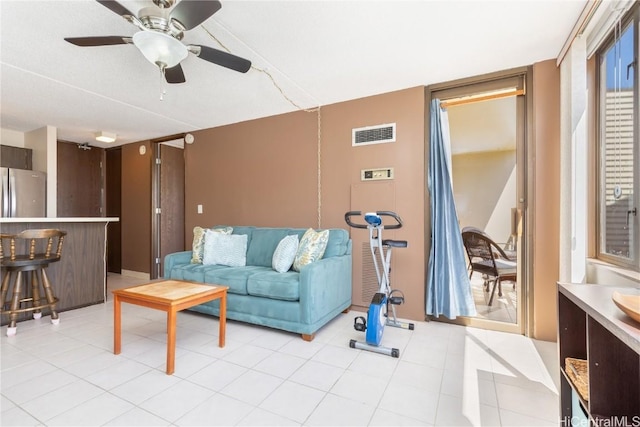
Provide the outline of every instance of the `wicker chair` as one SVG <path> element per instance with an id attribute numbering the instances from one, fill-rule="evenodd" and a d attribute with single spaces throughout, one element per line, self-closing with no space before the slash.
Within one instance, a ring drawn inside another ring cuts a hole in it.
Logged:
<path id="1" fill-rule="evenodd" d="M 32 229 L 23 231 L 17 234 L 0 234 L 0 268 L 3 274 L 1 289 L 1 300 L 0 314 L 9 315 L 10 320 L 7 330 L 7 336 L 15 335 L 17 331 L 17 321 L 20 313 L 33 312 L 33 318 L 41 318 L 43 308 L 49 308 L 51 313 L 51 321 L 54 325 L 59 323 L 59 316 L 55 309 L 58 299 L 54 294 L 45 270 L 52 263 L 59 261 L 61 257 L 63 242 L 67 232 L 54 229 Z M 23 280 L 30 284 L 30 295 L 27 287 L 23 285 Z M 10 288 L 12 288 L 11 299 L 7 300 Z M 41 296 L 41 286 L 45 297 Z"/>
<path id="2" fill-rule="evenodd" d="M 517 278 L 517 261 L 511 257 L 483 231 L 473 227 L 465 227 L 462 231 L 462 239 L 469 259 L 470 279 L 474 272 L 481 273 L 485 279 L 485 291 L 489 291 L 490 283 L 493 282 L 493 285 L 488 305 L 492 305 L 496 287 L 498 288 L 498 295 L 502 297 L 502 287 L 501 283 L 503 280 L 516 282 Z"/>

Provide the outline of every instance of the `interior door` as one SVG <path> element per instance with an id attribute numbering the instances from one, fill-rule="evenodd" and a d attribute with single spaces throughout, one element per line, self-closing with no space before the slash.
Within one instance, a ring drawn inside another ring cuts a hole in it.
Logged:
<path id="1" fill-rule="evenodd" d="M 162 277 L 164 270 L 164 258 L 167 254 L 184 250 L 184 179 L 185 173 L 183 148 L 172 144 L 158 142 L 155 146 L 156 167 L 154 169 L 154 208 L 152 226 L 153 230 L 152 237 L 152 245 L 154 257 L 151 272 L 151 278 L 157 278 Z"/>

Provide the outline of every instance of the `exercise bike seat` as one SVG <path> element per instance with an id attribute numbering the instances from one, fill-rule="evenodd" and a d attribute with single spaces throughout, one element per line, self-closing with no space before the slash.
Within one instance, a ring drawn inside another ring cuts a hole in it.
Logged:
<path id="1" fill-rule="evenodd" d="M 407 241 L 401 240 L 394 240 L 386 239 L 382 241 L 382 244 L 386 246 L 401 248 L 406 248 L 407 246 Z"/>

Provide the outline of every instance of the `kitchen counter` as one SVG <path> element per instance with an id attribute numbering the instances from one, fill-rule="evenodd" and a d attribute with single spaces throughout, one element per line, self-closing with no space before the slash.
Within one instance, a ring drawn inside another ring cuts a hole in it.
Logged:
<path id="1" fill-rule="evenodd" d="M 48 218 L 0 218 L 0 229 L 1 233 L 15 234 L 27 229 L 40 229 L 53 228 L 63 230 L 67 232 L 64 242 L 61 260 L 50 265 L 47 270 L 55 294 L 59 299 L 56 309 L 60 312 L 106 302 L 106 283 L 107 267 L 106 263 L 107 235 L 107 225 L 111 222 L 118 222 L 120 218 L 110 217 Z M 26 320 L 30 318 L 30 314 L 24 313 L 20 320 Z M 8 316 L 2 316 L 2 325 L 8 323 Z M 61 315 L 61 322 L 64 322 L 64 315 Z M 50 314 L 45 311 L 44 316 Z"/>

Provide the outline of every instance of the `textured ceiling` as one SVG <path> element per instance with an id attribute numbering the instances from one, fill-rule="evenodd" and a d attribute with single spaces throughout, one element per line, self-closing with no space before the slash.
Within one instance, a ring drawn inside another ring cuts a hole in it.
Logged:
<path id="1" fill-rule="evenodd" d="M 376 94 L 517 67 L 556 57 L 586 2 L 582 0 L 455 1 L 221 1 L 224 7 L 200 26 L 185 33 L 184 42 L 222 48 L 205 29 L 234 54 L 251 60 L 255 68 L 244 75 L 190 56 L 182 62 L 187 83 L 175 85 L 163 84 L 158 70 L 132 45 L 81 48 L 63 41 L 64 37 L 102 36 L 132 36 L 138 29 L 94 0 L 64 1 L 1 0 L 0 5 L 0 127 L 23 132 L 49 125 L 57 127 L 59 139 L 109 146 L 92 140 L 94 132 L 101 130 L 116 133 L 120 144 L 213 127 Z M 131 12 L 153 5 L 150 1 L 121 1 Z M 257 69 L 267 70 L 281 89 L 277 88 L 267 74 Z M 165 100 L 160 101 L 161 88 L 166 88 Z M 287 102 L 280 89 L 298 106 Z"/>

